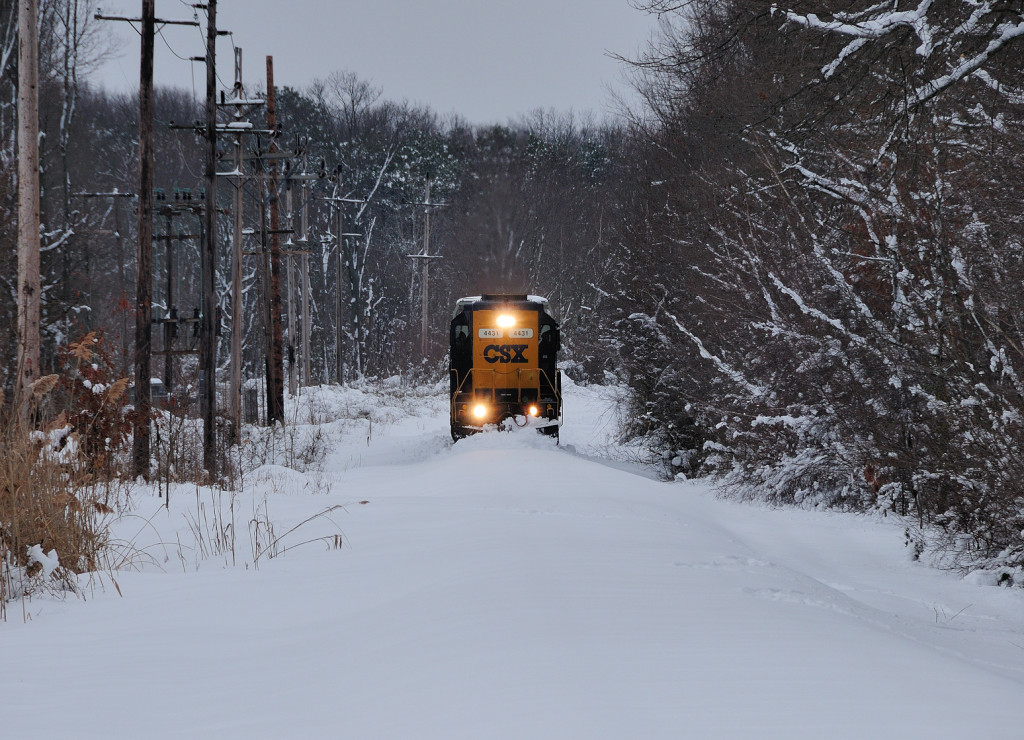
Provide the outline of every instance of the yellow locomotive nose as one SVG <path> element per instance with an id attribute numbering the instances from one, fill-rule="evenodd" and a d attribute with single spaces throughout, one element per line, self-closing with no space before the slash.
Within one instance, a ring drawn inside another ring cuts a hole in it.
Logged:
<path id="1" fill-rule="evenodd" d="M 494 424 L 510 429 L 514 426 L 525 426 L 543 434 L 557 437 L 561 419 L 561 378 L 557 365 L 558 353 L 561 347 L 559 326 L 547 300 L 534 294 L 501 294 L 472 295 L 458 300 L 449 328 L 449 395 L 452 438 L 456 441 L 470 435 L 486 431 Z"/>

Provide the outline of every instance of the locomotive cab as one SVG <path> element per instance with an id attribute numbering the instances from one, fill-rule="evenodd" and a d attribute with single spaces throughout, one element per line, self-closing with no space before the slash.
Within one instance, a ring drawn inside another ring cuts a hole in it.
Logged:
<path id="1" fill-rule="evenodd" d="M 560 342 L 559 326 L 548 301 L 542 297 L 517 294 L 487 294 L 459 299 L 450 326 L 450 408 L 452 437 L 457 439 L 509 420 L 519 426 L 535 427 L 542 433 L 557 436 L 562 416 L 561 378 L 556 366 Z"/>

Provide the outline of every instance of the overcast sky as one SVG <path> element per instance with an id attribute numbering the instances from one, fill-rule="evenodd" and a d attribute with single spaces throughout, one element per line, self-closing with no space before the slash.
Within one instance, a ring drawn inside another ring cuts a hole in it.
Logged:
<path id="1" fill-rule="evenodd" d="M 621 64 L 608 57 L 608 51 L 634 57 L 650 36 L 654 21 L 622 0 L 218 0 L 218 26 L 234 35 L 218 44 L 218 76 L 229 86 L 233 79 L 232 42 L 243 49 L 245 82 L 265 87 L 265 57 L 273 54 L 276 86 L 305 87 L 315 78 L 340 70 L 350 71 L 382 88 L 385 98 L 426 104 L 442 115 L 456 112 L 472 123 L 502 123 L 538 108 L 594 112 L 600 118 L 614 109 L 610 91 L 630 96 Z M 157 40 L 156 83 L 205 92 L 204 65 L 176 59 L 203 55 L 203 32 L 195 28 L 167 26 Z M 138 89 L 138 35 L 122 22 L 108 24 L 118 36 L 121 56 L 98 69 L 95 79 L 110 90 Z M 191 20 L 190 0 L 157 0 L 157 16 L 163 19 Z M 111 0 L 103 5 L 103 13 L 138 16 L 140 3 L 129 0 Z"/>

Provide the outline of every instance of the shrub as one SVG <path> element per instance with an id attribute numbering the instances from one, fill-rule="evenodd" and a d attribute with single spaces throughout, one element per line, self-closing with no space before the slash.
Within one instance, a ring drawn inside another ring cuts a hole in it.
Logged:
<path id="1" fill-rule="evenodd" d="M 0 617 L 3 603 L 42 588 L 74 589 L 73 574 L 97 569 L 108 538 L 102 519 L 123 503 L 116 483 L 130 442 L 131 412 L 125 403 L 129 380 L 115 378 L 101 335 L 91 333 L 60 351 L 64 372 L 41 378 L 32 385 L 33 423 L 29 429 L 5 403 L 0 392 Z"/>
<path id="2" fill-rule="evenodd" d="M 130 378 L 117 378 L 112 361 L 102 333 L 90 332 L 78 341 L 71 343 L 58 352 L 64 371 L 59 375 L 52 405 L 59 409 L 72 433 L 76 435 L 79 451 L 89 467 L 89 474 L 97 478 L 109 480 L 123 471 L 121 464 L 127 461 L 135 412 L 127 403 Z"/>

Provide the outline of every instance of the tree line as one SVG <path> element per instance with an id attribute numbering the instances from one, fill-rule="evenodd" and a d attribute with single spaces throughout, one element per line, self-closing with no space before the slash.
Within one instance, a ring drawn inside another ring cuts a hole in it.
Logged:
<path id="1" fill-rule="evenodd" d="M 456 297 L 484 292 L 541 292 L 558 307 L 565 337 L 564 370 L 582 382 L 624 381 L 630 390 L 622 429 L 665 459 L 668 474 L 716 475 L 734 491 L 781 502 L 892 511 L 916 523 L 910 539 L 962 560 L 1020 565 L 1024 555 L 1022 331 L 1019 297 L 1024 271 L 1021 205 L 1024 7 L 1008 0 L 924 0 L 764 3 L 753 0 L 641 0 L 637 7 L 659 18 L 659 32 L 643 55 L 627 61 L 644 103 L 616 123 L 541 110 L 504 125 L 478 126 L 387 98 L 368 81 L 340 71 L 302 88 L 277 88 L 277 118 L 320 176 L 294 206 L 308 208 L 311 383 L 408 372 L 438 378 L 445 358 L 448 315 Z M 89 3 L 52 0 L 43 3 L 43 68 L 44 356 L 56 367 L 59 347 L 90 329 L 103 329 L 127 364 L 131 349 L 134 224 L 131 199 L 82 195 L 134 191 L 136 100 L 89 86 L 84 60 L 103 49 L 68 13 Z M 6 4 L 0 23 L 0 205 L 8 215 L 0 229 L 0 331 L 12 339 L 14 301 L 13 11 Z M 165 89 L 157 93 L 157 184 L 168 198 L 200 197 L 199 142 L 166 124 L 202 117 L 190 93 Z M 259 244 L 249 231 L 244 279 L 245 377 L 258 379 L 263 358 Z M 419 348 L 420 271 L 413 258 L 423 247 L 425 185 L 432 189 L 430 340 L 425 358 Z M 196 245 L 182 239 L 176 277 L 178 311 L 198 306 Z M 223 250 L 217 274 L 224 336 L 235 327 L 229 297 L 231 218 L 217 221 Z M 246 227 L 259 223 L 257 192 L 247 194 Z M 166 253 L 156 246 L 156 286 L 167 276 Z M 158 286 L 154 313 L 170 309 Z M 8 385 L 13 367 L 0 368 Z"/>
<path id="2" fill-rule="evenodd" d="M 634 393 L 634 429 L 660 440 L 681 473 L 717 471 L 739 489 L 775 500 L 895 511 L 925 525 L 912 539 L 967 562 L 1010 562 L 1019 566 L 1024 555 L 1022 471 L 1024 336 L 1018 297 L 1024 276 L 1024 225 L 1021 206 L 1024 9 L 1019 1 L 801 2 L 769 4 L 745 0 L 655 1 L 643 4 L 662 18 L 662 35 L 637 64 L 648 113 L 637 125 L 649 151 L 625 250 L 651 271 L 622 277 L 618 333 L 634 339 L 627 364 Z"/>

